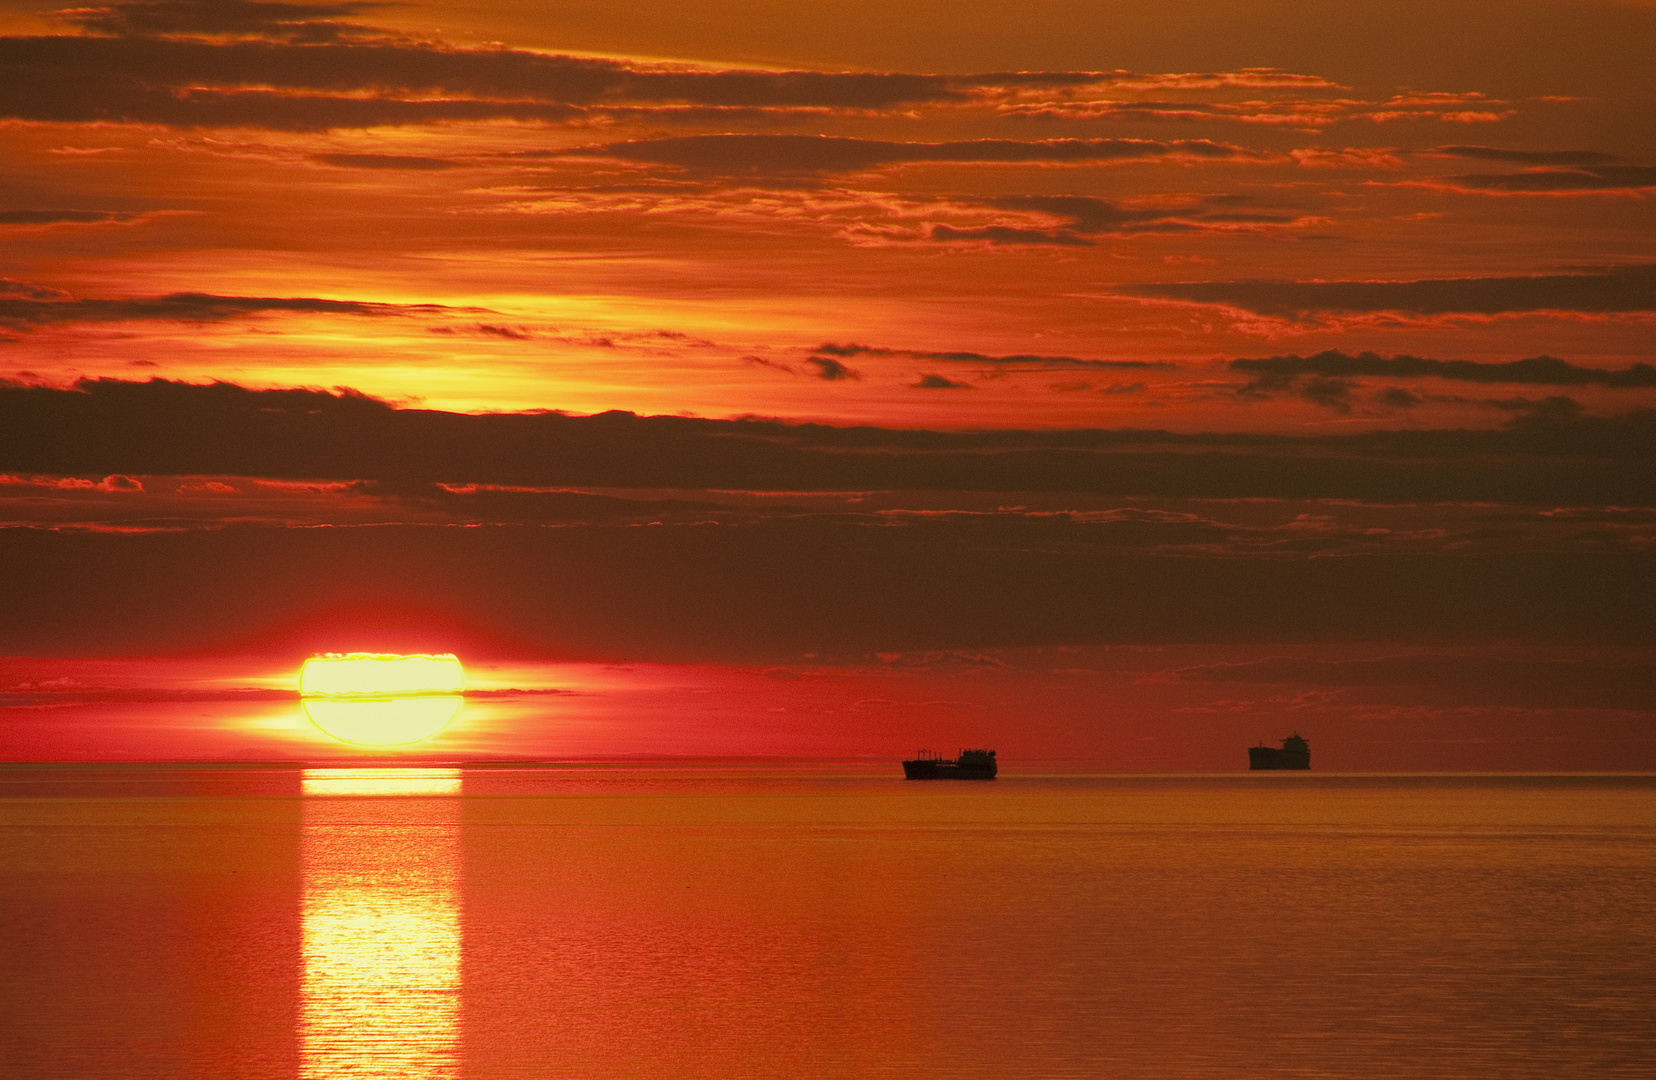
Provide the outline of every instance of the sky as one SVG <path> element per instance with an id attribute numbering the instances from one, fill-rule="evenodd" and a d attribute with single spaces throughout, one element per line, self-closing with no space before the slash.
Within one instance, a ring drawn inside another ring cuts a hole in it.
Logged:
<path id="1" fill-rule="evenodd" d="M 408 4 L 158 0 L 71 9 L 0 0 L 0 656 L 0 759 L 305 756 L 304 737 L 195 721 L 209 669 L 216 693 L 280 694 L 313 651 L 437 651 L 518 672 L 522 699 L 468 702 L 471 721 L 416 752 L 440 755 L 899 754 L 920 738 L 1129 770 L 1229 769 L 1243 744 L 1303 730 L 1338 768 L 1656 768 L 1652 545 L 1656 540 L 1656 4 L 1641 2 L 1042 2 L 1026 5 L 735 0 L 664 15 L 656 3 Z"/>

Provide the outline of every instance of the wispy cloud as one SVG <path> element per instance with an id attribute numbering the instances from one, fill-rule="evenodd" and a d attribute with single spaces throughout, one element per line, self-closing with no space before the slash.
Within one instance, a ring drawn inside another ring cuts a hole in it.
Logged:
<path id="1" fill-rule="evenodd" d="M 33 295 L 7 295 L 0 289 L 0 325 L 19 331 L 51 325 L 155 321 L 174 322 L 214 322 L 264 313 L 285 312 L 380 317 L 451 312 L 457 309 L 431 304 L 397 304 L 362 301 L 346 301 L 305 297 L 261 297 L 225 296 L 202 293 L 177 293 L 153 298 L 87 299 Z"/>
<path id="2" fill-rule="evenodd" d="M 343 168 L 377 170 L 422 171 L 438 171 L 461 167 L 463 163 L 441 158 L 374 154 L 323 153 L 313 155 L 312 159 L 322 164 Z"/>
<path id="3" fill-rule="evenodd" d="M 0 210 L 0 226 L 48 226 L 64 224 L 126 224 L 140 220 L 146 215 L 135 212 L 78 210 L 31 210 Z"/>
<path id="4" fill-rule="evenodd" d="M 1529 151 L 1474 145 L 1445 145 L 1434 148 L 1430 153 L 1437 155 L 1537 166 L 1596 166 L 1616 163 L 1619 159 L 1610 154 L 1584 150 Z"/>
<path id="5" fill-rule="evenodd" d="M 1090 359 L 1059 355 L 1018 354 L 996 355 L 972 351 L 948 351 L 901 349 L 852 343 L 830 343 L 818 345 L 814 351 L 819 354 L 846 358 L 858 356 L 904 357 L 922 360 L 982 365 L 987 367 L 1004 368 L 1012 367 L 1035 370 L 1084 369 L 1167 369 L 1177 365 L 1164 361 Z"/>
<path id="6" fill-rule="evenodd" d="M 690 136 L 606 144 L 570 151 L 572 155 L 603 157 L 727 174 L 846 172 L 895 165 L 933 162 L 954 163 L 1084 163 L 1182 157 L 1212 160 L 1247 159 L 1256 155 L 1242 148 L 1208 140 L 1068 139 L 1025 141 L 994 139 L 931 143 L 890 141 L 826 136 L 735 134 Z"/>
<path id="7" fill-rule="evenodd" d="M 1290 377 L 1304 375 L 1339 377 L 1371 376 L 1399 379 L 1427 377 L 1484 384 L 1518 384 L 1556 386 L 1600 386 L 1612 388 L 1656 388 L 1656 367 L 1638 361 L 1626 369 L 1600 369 L 1575 365 L 1554 357 L 1542 356 L 1507 362 L 1477 362 L 1461 360 L 1441 360 L 1402 355 L 1383 357 L 1369 352 L 1353 355 L 1328 350 L 1313 356 L 1279 356 L 1230 360 L 1230 369 L 1262 376 Z"/>
<path id="8" fill-rule="evenodd" d="M 1461 174 L 1421 181 L 1425 186 L 1441 186 L 1471 192 L 1517 194 L 1559 195 L 1627 191 L 1656 188 L 1656 167 L 1633 165 L 1602 165 L 1568 168 L 1542 168 L 1510 173 Z"/>
<path id="9" fill-rule="evenodd" d="M 1231 307 L 1259 315 L 1283 318 L 1304 318 L 1320 314 L 1354 314 L 1388 312 L 1402 315 L 1433 316 L 1457 314 L 1488 315 L 1540 312 L 1607 314 L 1656 312 L 1656 264 L 1636 264 L 1578 273 L 1523 276 L 1371 281 L 1284 281 L 1254 280 L 1125 285 L 1116 290 L 1125 295 Z"/>

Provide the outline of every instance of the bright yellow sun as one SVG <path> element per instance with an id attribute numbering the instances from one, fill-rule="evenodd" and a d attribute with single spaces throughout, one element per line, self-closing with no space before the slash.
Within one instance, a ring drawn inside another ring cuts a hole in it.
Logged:
<path id="1" fill-rule="evenodd" d="M 409 745 L 430 738 L 446 728 L 460 710 L 465 678 L 459 660 L 453 655 L 402 655 L 356 653 L 322 655 L 307 660 L 300 671 L 300 690 L 305 714 L 318 729 L 341 742 L 374 747 Z"/>

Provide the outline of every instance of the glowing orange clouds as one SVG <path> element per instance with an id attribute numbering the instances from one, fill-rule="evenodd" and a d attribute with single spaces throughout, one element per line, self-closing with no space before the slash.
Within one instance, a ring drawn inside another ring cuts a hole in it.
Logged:
<path id="1" fill-rule="evenodd" d="M 1308 425 L 1363 424 L 1382 430 L 1499 428 L 1542 392 L 1515 386 L 1404 388 L 1373 375 L 1282 387 L 1225 376 L 1226 360 L 1339 352 L 1505 364 L 1545 356 L 1618 373 L 1650 360 L 1656 181 L 1644 93 L 1656 19 L 1649 5 L 1539 3 L 1499 21 L 1501 48 L 1460 48 L 1492 31 L 1467 2 L 1382 19 L 1373 5 L 1325 5 L 1313 33 L 1298 6 L 1191 0 L 1177 20 L 1151 0 L 1049 0 L 1008 30 L 995 4 L 714 1 L 689 20 L 661 19 L 645 0 L 549 5 L 513 0 L 401 8 L 333 3 L 118 0 L 42 14 L 0 11 L 0 51 L 19 91 L 0 97 L 0 145 L 15 183 L 0 200 L 7 264 L 0 286 L 1 378 L 29 387 L 145 377 L 267 390 L 327 385 L 440 411 L 752 415 L 839 424 L 956 429 L 1083 427 L 1303 434 Z M 1652 405 L 1656 388 L 1600 384 L 1568 396 L 1594 417 Z M 55 473 L 91 483 L 143 470 L 125 465 Z"/>
<path id="2" fill-rule="evenodd" d="M 428 739 L 446 728 L 460 710 L 465 677 L 459 660 L 453 655 L 400 655 L 354 653 L 321 655 L 307 660 L 299 673 L 303 711 L 317 728 L 340 742 L 373 747 L 408 745 Z"/>

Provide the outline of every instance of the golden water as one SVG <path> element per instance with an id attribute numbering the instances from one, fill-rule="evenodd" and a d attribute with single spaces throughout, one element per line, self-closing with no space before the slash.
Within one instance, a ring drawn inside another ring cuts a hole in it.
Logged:
<path id="1" fill-rule="evenodd" d="M 344 770 L 17 766 L 0 769 L 1 1056 L 6 1077 L 1000 1077 L 1588 1077 L 1648 1075 L 1656 1056 L 1656 777 L 1411 776 L 1005 777 L 992 783 L 904 783 L 888 769 L 777 767 Z"/>

